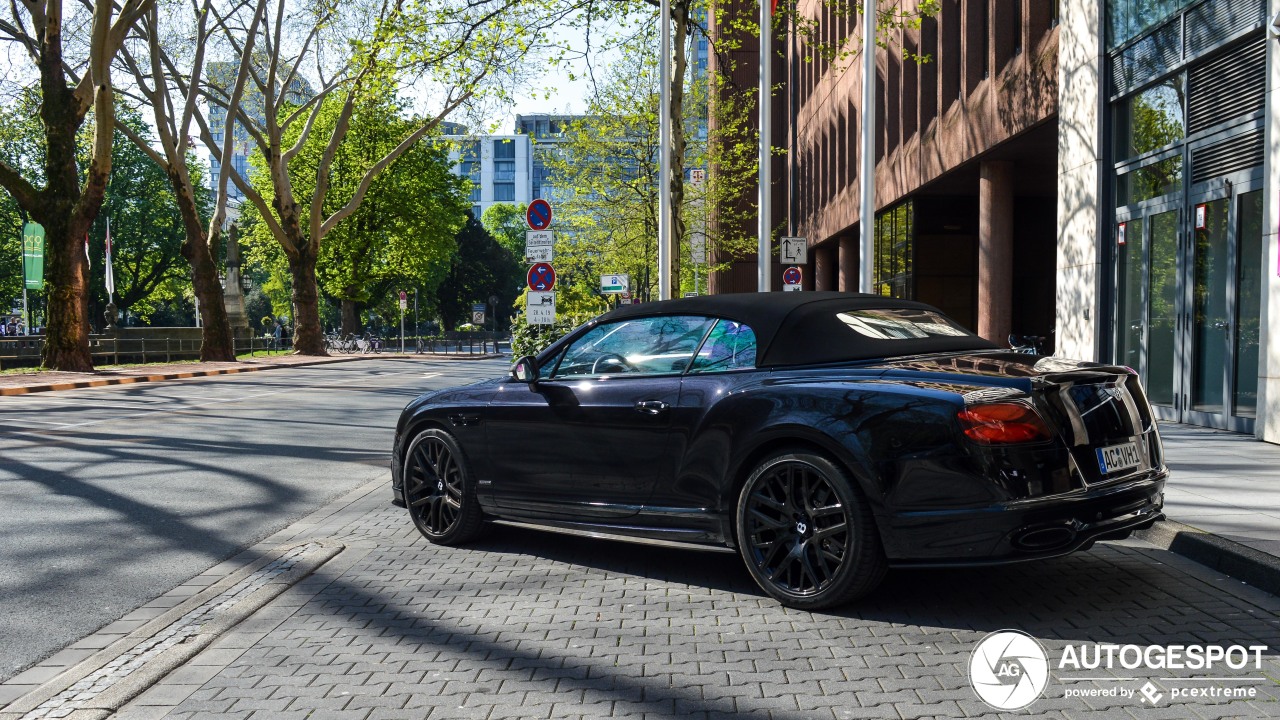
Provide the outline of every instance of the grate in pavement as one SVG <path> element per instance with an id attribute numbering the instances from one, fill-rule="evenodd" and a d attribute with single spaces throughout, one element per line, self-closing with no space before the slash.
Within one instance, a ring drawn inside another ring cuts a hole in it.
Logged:
<path id="1" fill-rule="evenodd" d="M 321 548 L 320 543 L 307 543 L 294 548 L 225 591 L 193 609 L 151 637 L 142 640 L 105 665 L 38 706 L 23 716 L 21 720 L 43 720 L 47 718 L 65 718 L 88 703 L 173 646 L 190 641 L 198 635 L 202 627 L 216 617 L 299 564 L 307 553 Z"/>

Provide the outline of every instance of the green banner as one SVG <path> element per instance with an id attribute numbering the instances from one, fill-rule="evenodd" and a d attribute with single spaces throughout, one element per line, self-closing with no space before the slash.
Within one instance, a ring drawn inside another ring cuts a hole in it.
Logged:
<path id="1" fill-rule="evenodd" d="M 41 225 L 34 223 L 27 223 L 24 228 L 23 247 L 23 260 L 25 276 L 25 287 L 30 290 L 40 290 L 43 286 L 45 231 Z"/>

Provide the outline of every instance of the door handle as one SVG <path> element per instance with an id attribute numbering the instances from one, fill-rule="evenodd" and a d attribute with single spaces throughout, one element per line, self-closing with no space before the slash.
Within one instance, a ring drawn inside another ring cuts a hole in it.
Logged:
<path id="1" fill-rule="evenodd" d="M 655 400 L 642 400 L 635 403 L 635 409 L 639 412 L 650 415 L 658 415 L 664 412 L 669 408 L 669 404 L 663 401 Z"/>

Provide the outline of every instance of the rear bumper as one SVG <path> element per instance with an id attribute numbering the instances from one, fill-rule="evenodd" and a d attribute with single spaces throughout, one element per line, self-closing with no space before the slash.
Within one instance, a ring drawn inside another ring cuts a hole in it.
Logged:
<path id="1" fill-rule="evenodd" d="M 1168 471 L 1162 468 L 1143 477 L 1074 493 L 974 510 L 915 512 L 890 516 L 883 534 L 887 553 L 893 566 L 988 565 L 1020 562 L 1060 556 L 1088 548 L 1097 540 L 1124 537 L 1131 531 L 1148 527 L 1163 518 L 1163 490 Z"/>

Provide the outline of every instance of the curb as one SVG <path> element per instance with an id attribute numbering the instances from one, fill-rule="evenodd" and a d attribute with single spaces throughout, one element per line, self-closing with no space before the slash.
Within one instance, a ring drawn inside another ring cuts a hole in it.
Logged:
<path id="1" fill-rule="evenodd" d="M 225 368 L 217 369 L 105 378 L 89 380 L 4 388 L 0 388 L 0 397 L 22 395 L 40 392 L 44 392 L 162 381 L 243 373 L 283 368 L 303 367 L 368 359 L 361 355 L 360 357 L 325 358 L 314 361 Z"/>
<path id="2" fill-rule="evenodd" d="M 82 661 L 74 665 L 0 709 L 0 720 L 53 717 L 93 720 L 109 716 L 288 589 L 314 572 L 345 549 L 342 543 L 331 540 L 278 547 L 266 555 L 228 575 Z M 224 600 L 220 599 L 291 553 L 298 556 L 291 567 L 245 591 Z M 192 616 L 211 606 L 199 623 L 191 623 Z M 149 643 L 153 649 L 139 654 L 138 648 Z M 167 632 L 172 635 L 161 642 L 156 641 Z"/>
<path id="3" fill-rule="evenodd" d="M 24 395 L 33 393 L 174 380 L 252 372 L 283 368 L 293 368 L 374 359 L 398 359 L 413 358 L 437 360 L 470 361 L 503 358 L 503 354 L 412 354 L 387 353 L 383 354 L 323 358 L 306 362 L 273 364 L 157 374 L 102 378 L 89 380 L 4 388 L 0 388 L 0 397 Z"/>
<path id="4" fill-rule="evenodd" d="M 1280 558 L 1194 527 L 1170 520 L 1155 523 L 1151 528 L 1135 532 L 1133 536 L 1235 578 L 1274 595 L 1280 595 Z"/>

